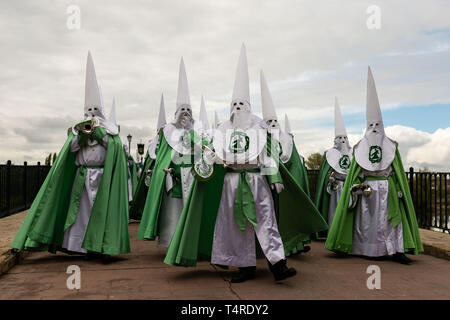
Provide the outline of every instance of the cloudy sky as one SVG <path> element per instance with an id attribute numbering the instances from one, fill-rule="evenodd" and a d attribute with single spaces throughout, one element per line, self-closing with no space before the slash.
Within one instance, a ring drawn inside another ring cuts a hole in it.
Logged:
<path id="1" fill-rule="evenodd" d="M 10 159 L 16 163 L 43 161 L 49 152 L 58 152 L 66 138 L 66 129 L 81 120 L 83 114 L 85 69 L 87 52 L 91 50 L 108 114 L 114 96 L 117 104 L 117 117 L 124 137 L 130 132 L 133 136 L 132 154 L 138 140 L 146 141 L 154 135 L 160 96 L 164 92 L 168 119 L 172 118 L 175 107 L 179 59 L 183 56 L 186 64 L 194 115 L 198 116 L 201 95 L 204 94 L 211 122 L 216 109 L 223 120 L 228 114 L 235 72 L 241 43 L 246 43 L 249 65 L 252 107 L 260 115 L 259 69 L 264 69 L 280 120 L 288 113 L 300 153 L 306 156 L 314 152 L 322 152 L 332 146 L 334 133 L 333 106 L 335 95 L 339 98 L 351 143 L 356 143 L 365 129 L 365 104 L 367 65 L 372 66 L 388 135 L 399 143 L 405 166 L 427 167 L 433 170 L 450 170 L 450 9 L 450 2 L 445 0 L 417 1 L 301 1 L 297 0 L 267 1 L 256 0 L 198 1 L 185 0 L 133 1 L 43 1 L 22 0 L 0 2 L 0 62 L 0 163 Z M 372 15 L 366 11 L 371 4 L 380 7 L 381 29 L 368 29 L 366 21 Z M 73 29 L 66 25 L 75 16 L 68 9 L 72 4 L 80 8 L 80 29 Z"/>

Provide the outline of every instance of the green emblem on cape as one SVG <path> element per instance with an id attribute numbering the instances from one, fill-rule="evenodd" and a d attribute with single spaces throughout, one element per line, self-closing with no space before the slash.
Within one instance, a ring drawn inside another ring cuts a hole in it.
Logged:
<path id="1" fill-rule="evenodd" d="M 212 176 L 214 172 L 214 170 L 213 165 L 207 163 L 201 159 L 201 160 L 196 162 L 193 167 L 194 171 L 194 176 L 201 180 L 209 180 Z"/>
<path id="2" fill-rule="evenodd" d="M 235 153 L 242 153 L 248 150 L 250 141 L 250 138 L 243 132 L 236 131 L 232 133 L 229 146 L 229 151 Z"/>
<path id="3" fill-rule="evenodd" d="M 372 163 L 377 163 L 381 162 L 382 158 L 382 149 L 378 146 L 371 146 L 369 150 L 369 161 Z"/>
<path id="4" fill-rule="evenodd" d="M 349 169 L 350 165 L 350 159 L 348 155 L 343 155 L 339 160 L 339 167 L 344 170 L 345 170 Z"/>

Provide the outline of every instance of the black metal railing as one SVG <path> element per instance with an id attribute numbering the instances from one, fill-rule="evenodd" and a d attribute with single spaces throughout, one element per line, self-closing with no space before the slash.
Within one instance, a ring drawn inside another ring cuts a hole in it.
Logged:
<path id="1" fill-rule="evenodd" d="M 47 165 L 43 166 L 38 161 L 37 165 L 29 165 L 25 161 L 23 165 L 12 165 L 10 160 L 6 165 L 0 165 L 0 218 L 28 209 L 33 201 L 48 173 L 51 167 Z"/>
<path id="2" fill-rule="evenodd" d="M 413 168 L 410 168 L 409 172 L 406 172 L 419 226 L 423 228 L 431 229 L 449 232 L 450 226 L 449 216 L 450 214 L 450 172 L 415 172 Z M 29 208 L 51 167 L 47 165 L 28 165 L 25 161 L 24 165 L 12 165 L 10 160 L 6 165 L 0 165 L 0 218 Z M 308 170 L 308 176 L 311 198 L 315 198 L 317 182 L 319 174 L 319 170 Z"/>

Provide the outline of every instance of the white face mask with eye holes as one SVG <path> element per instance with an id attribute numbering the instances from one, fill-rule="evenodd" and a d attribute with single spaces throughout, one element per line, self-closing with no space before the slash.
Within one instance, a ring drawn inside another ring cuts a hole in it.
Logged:
<path id="1" fill-rule="evenodd" d="M 188 130 L 192 128 L 194 120 L 193 119 L 192 114 L 192 110 L 190 106 L 191 105 L 183 104 L 177 110 L 175 114 L 175 119 L 173 124 L 178 128 L 182 128 Z"/>
<path id="2" fill-rule="evenodd" d="M 231 109 L 230 120 L 232 123 L 234 127 L 243 128 L 245 129 L 251 122 L 251 108 L 248 102 L 244 100 L 238 99 L 235 100 L 231 102 Z"/>
<path id="3" fill-rule="evenodd" d="M 84 115 L 85 119 L 90 119 L 95 116 L 96 117 L 100 119 L 104 119 L 105 118 L 102 112 L 101 107 L 97 106 L 86 106 L 84 110 Z"/>

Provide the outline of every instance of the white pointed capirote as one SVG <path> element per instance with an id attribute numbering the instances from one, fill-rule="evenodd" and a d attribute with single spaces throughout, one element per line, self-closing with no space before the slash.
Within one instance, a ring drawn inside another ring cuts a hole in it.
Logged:
<path id="1" fill-rule="evenodd" d="M 236 71 L 235 80 L 232 98 L 232 107 L 234 101 L 239 100 L 247 102 L 247 103 L 250 108 L 250 102 L 249 79 L 248 68 L 246 50 L 244 43 L 241 47 L 240 55 Z"/>
<path id="2" fill-rule="evenodd" d="M 355 147 L 355 160 L 364 169 L 371 171 L 385 170 L 391 165 L 395 157 L 396 146 L 395 142 L 389 139 L 385 134 L 381 111 L 374 79 L 370 67 L 368 69 L 367 89 L 366 112 L 367 127 L 364 136 L 361 140 Z"/>
<path id="3" fill-rule="evenodd" d="M 86 67 L 85 90 L 85 103 L 84 105 L 85 115 L 90 117 L 93 115 L 99 117 L 106 118 L 103 112 L 103 108 L 101 95 L 97 80 L 95 69 L 92 57 L 90 52 L 88 52 L 87 63 Z"/>
<path id="4" fill-rule="evenodd" d="M 277 117 L 276 112 L 270 92 L 265 78 L 263 70 L 261 70 L 260 73 L 261 98 L 262 108 L 263 120 L 267 122 L 267 121 L 272 120 L 277 120 Z"/>
<path id="5" fill-rule="evenodd" d="M 384 129 L 381 111 L 380 107 L 376 88 L 375 83 L 372 72 L 370 67 L 368 67 L 367 91 L 366 104 L 366 117 L 367 127 L 369 127 L 371 123 L 379 123 L 379 127 L 384 133 Z"/>
<path id="6" fill-rule="evenodd" d="M 178 88 L 177 95 L 177 100 L 176 105 L 178 110 L 182 105 L 186 105 L 191 106 L 187 77 L 183 58 L 181 58 L 179 70 Z"/>
<path id="7" fill-rule="evenodd" d="M 335 97 L 335 137 L 342 136 L 347 136 L 347 134 L 345 126 L 340 107 L 338 101 L 337 97 Z"/>
<path id="8" fill-rule="evenodd" d="M 161 96 L 160 107 L 157 124 L 157 131 L 158 131 L 166 125 L 166 114 L 165 109 L 164 98 L 163 93 Z"/>
<path id="9" fill-rule="evenodd" d="M 201 100 L 201 104 L 200 108 L 199 119 L 201 123 L 202 129 L 205 131 L 209 130 L 209 123 L 206 109 L 203 95 L 202 94 Z"/>
<path id="10" fill-rule="evenodd" d="M 287 114 L 285 114 L 285 132 L 288 134 L 292 135 L 292 132 L 289 120 Z"/>
<path id="11" fill-rule="evenodd" d="M 117 125 L 116 114 L 116 109 L 115 98 L 113 98 L 112 106 L 110 111 L 109 118 L 109 122 L 110 122 Z"/>
<path id="12" fill-rule="evenodd" d="M 215 113 L 214 118 L 214 129 L 215 129 L 220 125 L 220 121 L 217 111 L 213 112 Z"/>

